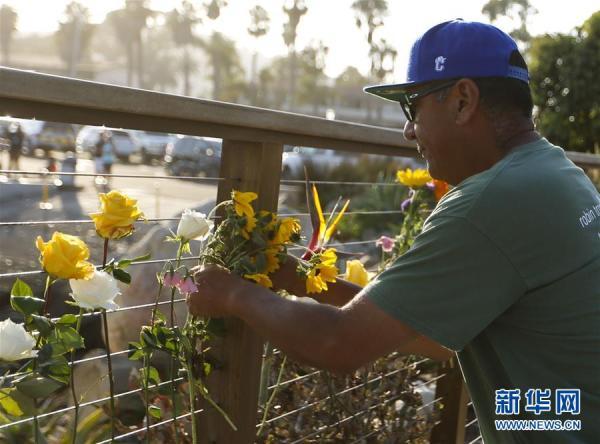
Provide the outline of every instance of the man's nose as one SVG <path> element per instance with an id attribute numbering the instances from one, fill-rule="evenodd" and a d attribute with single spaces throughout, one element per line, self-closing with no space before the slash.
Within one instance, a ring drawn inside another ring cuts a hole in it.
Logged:
<path id="1" fill-rule="evenodd" d="M 414 128 L 414 123 L 410 121 L 407 120 L 404 127 L 404 138 L 408 141 L 412 141 L 416 139 Z"/>

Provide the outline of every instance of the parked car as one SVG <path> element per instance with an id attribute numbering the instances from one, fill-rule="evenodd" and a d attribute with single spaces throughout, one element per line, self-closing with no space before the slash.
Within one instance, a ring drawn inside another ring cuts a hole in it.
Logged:
<path id="1" fill-rule="evenodd" d="M 343 163 L 357 164 L 359 160 L 358 156 L 353 155 L 331 150 L 308 147 L 290 146 L 285 146 L 282 158 L 282 176 L 285 178 L 304 178 L 304 166 L 312 164 L 315 165 L 320 165 L 328 169 L 332 169 Z"/>
<path id="2" fill-rule="evenodd" d="M 93 126 L 84 126 L 79 132 L 76 139 L 76 151 L 79 153 L 86 153 L 93 154 L 96 145 L 100 138 L 102 132 L 107 130 L 111 132 L 114 145 L 115 145 L 115 153 L 116 157 L 123 161 L 129 161 L 132 155 L 137 152 L 137 146 L 136 142 L 129 132 L 124 130 L 101 127 Z"/>
<path id="3" fill-rule="evenodd" d="M 176 135 L 165 133 L 150 131 L 131 131 L 138 146 L 138 150 L 141 155 L 143 163 L 149 163 L 153 160 L 163 160 L 166 152 L 166 146 L 170 143 L 175 141 Z"/>
<path id="4" fill-rule="evenodd" d="M 30 120 L 23 128 L 27 135 L 29 148 L 34 149 L 41 149 L 47 152 L 53 150 L 61 151 L 65 152 L 70 151 L 75 151 L 75 141 L 76 131 L 74 126 L 70 123 L 56 122 L 47 122 L 40 120 Z"/>
<path id="5" fill-rule="evenodd" d="M 166 153 L 164 158 L 165 164 L 165 168 L 168 174 L 176 176 L 195 176 L 202 175 L 216 177 L 219 173 L 222 141 L 219 139 L 200 137 L 186 136 L 178 136 L 177 141 L 167 144 Z"/>

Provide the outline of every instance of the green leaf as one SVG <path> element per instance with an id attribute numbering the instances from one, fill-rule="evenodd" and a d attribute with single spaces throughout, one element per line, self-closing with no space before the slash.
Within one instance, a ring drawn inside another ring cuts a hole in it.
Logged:
<path id="1" fill-rule="evenodd" d="M 128 259 L 122 259 L 117 262 L 117 267 L 123 269 L 127 267 L 132 263 L 143 261 L 150 259 L 151 255 L 152 254 L 148 253 L 134 258 Z"/>
<path id="2" fill-rule="evenodd" d="M 141 382 L 143 387 L 145 388 L 150 385 L 156 385 L 160 383 L 160 377 L 157 369 L 151 366 L 147 367 L 140 368 L 141 376 Z"/>
<path id="3" fill-rule="evenodd" d="M 25 315 L 39 314 L 43 308 L 45 303 L 43 299 L 36 298 L 32 296 L 11 294 L 10 304 L 13 309 Z"/>
<path id="4" fill-rule="evenodd" d="M 140 344 L 136 342 L 129 342 L 128 349 L 128 359 L 133 360 L 139 360 L 143 358 L 145 354 L 141 344 Z"/>
<path id="5" fill-rule="evenodd" d="M 212 371 L 212 367 L 210 363 L 205 362 L 204 364 L 203 362 L 203 369 L 204 375 L 205 377 L 210 375 L 211 371 Z"/>
<path id="6" fill-rule="evenodd" d="M 162 415 L 160 407 L 154 405 L 150 405 L 149 408 L 149 413 L 153 418 L 160 419 L 162 418 Z"/>
<path id="7" fill-rule="evenodd" d="M 65 325 L 58 325 L 49 341 L 53 347 L 53 356 L 58 356 L 74 349 L 82 348 L 85 346 L 83 337 L 74 329 Z"/>
<path id="8" fill-rule="evenodd" d="M 18 278 L 17 278 L 11 290 L 11 296 L 32 296 L 34 295 L 32 290 L 30 286 L 29 286 L 24 282 Z"/>
<path id="9" fill-rule="evenodd" d="M 31 398 L 45 398 L 56 391 L 65 386 L 51 378 L 40 376 L 31 375 L 24 378 L 15 384 L 16 387 L 19 392 Z"/>
<path id="10" fill-rule="evenodd" d="M 114 278 L 124 283 L 129 284 L 131 283 L 131 275 L 127 272 L 122 269 L 118 268 L 113 269 L 113 274 Z"/>
<path id="11" fill-rule="evenodd" d="M 44 337 L 48 336 L 52 330 L 53 325 L 51 320 L 43 316 L 32 314 L 31 317 L 31 323 L 40 333 Z"/>
<path id="12" fill-rule="evenodd" d="M 9 415 L 16 416 L 18 417 L 23 415 L 24 413 L 16 400 L 11 397 L 11 394 L 16 390 L 13 388 L 6 388 L 4 389 L 0 389 L 0 407 Z"/>
<path id="13" fill-rule="evenodd" d="M 69 325 L 74 324 L 77 322 L 78 316 L 74 314 L 65 314 L 60 317 L 56 322 L 58 324 L 67 324 Z"/>

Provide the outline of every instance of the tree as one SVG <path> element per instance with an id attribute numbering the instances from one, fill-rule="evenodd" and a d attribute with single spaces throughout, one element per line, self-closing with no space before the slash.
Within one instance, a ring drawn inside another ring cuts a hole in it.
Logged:
<path id="1" fill-rule="evenodd" d="M 2 55 L 2 63 L 7 66 L 10 62 L 10 53 L 12 40 L 16 27 L 18 19 L 18 14 L 13 8 L 4 4 L 0 8 L 0 47 Z"/>
<path id="2" fill-rule="evenodd" d="M 322 83 L 325 78 L 324 71 L 326 64 L 325 60 L 329 49 L 320 41 L 318 44 L 309 46 L 300 52 L 300 59 L 301 75 L 299 85 L 299 101 L 304 104 L 313 106 L 313 114 L 318 114 L 318 104 L 327 105 L 328 87 Z"/>
<path id="3" fill-rule="evenodd" d="M 531 5 L 529 0 L 490 0 L 482 7 L 482 13 L 488 17 L 493 24 L 500 16 L 506 16 L 515 21 L 517 16 L 520 23 L 518 27 L 511 31 L 510 34 L 515 40 L 526 44 L 530 41 L 532 37 L 527 28 L 527 20 L 529 16 L 537 13 L 537 10 Z"/>
<path id="4" fill-rule="evenodd" d="M 233 102 L 238 101 L 240 97 L 245 91 L 244 72 L 234 42 L 218 32 L 214 32 L 211 37 L 207 42 L 201 43 L 202 47 L 209 56 L 213 70 L 212 76 L 213 86 L 213 99 Z"/>
<path id="5" fill-rule="evenodd" d="M 147 0 L 125 0 L 125 8 L 119 10 L 113 11 L 108 14 L 107 20 L 111 22 L 116 32 L 117 38 L 126 49 L 127 59 L 127 85 L 133 86 L 133 75 L 135 70 L 137 78 L 137 86 L 144 87 L 143 35 L 143 31 L 147 28 L 147 21 L 150 16 L 154 15 L 155 12 L 146 7 Z"/>
<path id="6" fill-rule="evenodd" d="M 335 80 L 335 94 L 334 98 L 336 105 L 354 108 L 361 108 L 364 104 L 366 97 L 362 90 L 362 89 L 369 81 L 360 73 L 356 67 L 352 66 L 348 66 Z"/>
<path id="7" fill-rule="evenodd" d="M 195 45 L 199 45 L 199 39 L 194 33 L 194 27 L 202 21 L 198 14 L 196 6 L 191 1 L 183 0 L 179 9 L 174 9 L 169 15 L 167 19 L 167 24 L 171 31 L 173 39 L 177 47 L 183 48 L 182 69 L 184 76 L 184 80 L 183 95 L 190 96 L 190 76 L 192 68 L 192 63 L 190 53 L 190 49 Z"/>
<path id="8" fill-rule="evenodd" d="M 576 30 L 576 35 L 543 35 L 533 39 L 529 50 L 531 83 L 532 91 L 537 110 L 537 125 L 541 133 L 553 142 L 569 150 L 600 153 L 600 86 L 596 77 L 600 69 L 600 10 L 591 16 L 581 27 Z"/>
<path id="9" fill-rule="evenodd" d="M 227 6 L 227 0 L 212 0 L 205 4 L 206 12 L 208 18 L 212 20 L 216 20 L 220 15 L 222 9 Z"/>
<path id="10" fill-rule="evenodd" d="M 388 12 L 388 5 L 386 0 L 357 0 L 351 5 L 355 12 L 356 26 L 361 29 L 366 33 L 366 39 L 369 46 L 369 55 L 371 62 L 369 77 L 381 81 L 388 73 L 392 71 L 397 53 L 384 39 L 376 39 L 375 34 L 376 30 L 384 24 L 384 18 Z M 371 101 L 367 101 L 368 120 L 372 119 Z M 381 117 L 382 111 L 382 104 L 377 102 L 378 115 Z M 387 67 L 391 64 L 390 68 Z"/>
<path id="11" fill-rule="evenodd" d="M 63 17 L 59 24 L 59 29 L 55 32 L 55 37 L 61 59 L 66 63 L 68 76 L 75 77 L 77 74 L 77 67 L 80 62 L 89 48 L 95 26 L 89 23 L 90 16 L 89 9 L 76 1 L 72 1 L 66 6 Z"/>
<path id="12" fill-rule="evenodd" d="M 173 43 L 170 37 L 171 31 L 166 27 L 154 27 L 149 29 L 146 36 L 146 43 L 144 46 L 145 53 L 144 58 L 146 67 L 145 72 L 145 83 L 147 88 L 163 91 L 177 86 L 177 70 L 173 68 L 176 67 L 179 62 L 177 55 L 173 50 Z"/>
<path id="13" fill-rule="evenodd" d="M 257 40 L 268 32 L 270 19 L 266 10 L 259 5 L 255 5 L 249 12 L 251 21 L 250 25 L 247 30 L 249 34 Z M 258 52 L 254 51 L 252 59 L 251 76 L 251 84 L 249 90 L 249 98 L 251 104 L 256 105 L 257 97 L 256 73 Z"/>
<path id="14" fill-rule="evenodd" d="M 292 3 L 290 7 L 283 6 L 283 10 L 288 17 L 288 21 L 284 25 L 283 36 L 284 42 L 288 49 L 289 59 L 289 85 L 288 108 L 293 109 L 295 105 L 297 68 L 296 65 L 296 50 L 297 28 L 302 17 L 308 11 L 303 0 L 292 0 Z"/>

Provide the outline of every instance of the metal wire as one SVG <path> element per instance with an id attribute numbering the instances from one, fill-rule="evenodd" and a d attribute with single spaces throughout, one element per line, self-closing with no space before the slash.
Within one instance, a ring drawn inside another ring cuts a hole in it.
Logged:
<path id="1" fill-rule="evenodd" d="M 296 440 L 289 444 L 297 444 L 301 443 L 314 436 L 316 436 L 329 429 L 337 426 L 356 418 L 365 414 L 377 408 L 389 403 L 397 400 L 401 398 L 401 396 L 397 395 L 384 400 L 384 401 L 377 404 L 373 404 L 366 409 L 365 409 L 335 422 L 319 428 L 315 431 Z M 379 398 L 380 401 L 383 398 Z"/>
<path id="2" fill-rule="evenodd" d="M 95 177 L 118 178 L 134 178 L 157 179 L 168 179 L 191 180 L 210 182 L 224 181 L 226 178 L 216 177 L 175 176 L 165 175 L 144 175 L 122 174 L 91 173 L 75 172 L 62 172 L 62 171 L 50 173 L 45 171 L 23 170 L 12 170 L 0 169 L 0 174 L 30 175 L 45 176 L 64 176 Z M 329 185 L 371 186 L 405 186 L 396 182 L 387 182 L 341 181 L 310 180 L 308 184 Z M 306 180 L 281 179 L 280 184 L 305 185 Z"/>
<path id="3" fill-rule="evenodd" d="M 90 219 L 85 219 L 81 220 L 56 220 L 34 221 L 16 221 L 0 222 L 0 227 L 21 226 L 34 226 L 57 225 L 87 225 L 95 223 Z M 400 210 L 388 210 L 384 211 L 356 211 L 346 212 L 345 215 L 374 215 L 397 214 L 404 213 Z M 180 217 L 174 218 L 149 218 L 143 221 L 137 221 L 133 223 L 136 225 L 146 225 L 149 223 L 168 221 L 179 221 Z M 280 217 L 306 217 L 310 216 L 310 213 L 285 213 L 277 215 Z M 221 218 L 218 216 L 213 216 L 210 220 L 215 220 Z M 330 215 L 331 213 L 325 211 L 324 216 Z"/>
<path id="4" fill-rule="evenodd" d="M 114 440 L 116 441 L 120 439 L 138 434 L 150 429 L 162 426 L 181 419 L 191 416 L 192 412 L 188 412 L 188 413 L 180 415 L 176 417 L 156 423 L 152 424 L 148 427 L 145 427 L 134 430 L 121 435 L 115 436 Z M 97 443 L 98 444 L 104 444 L 109 443 L 113 440 L 108 439 Z M 198 409 L 193 412 L 195 414 L 204 412 L 204 409 Z"/>
<path id="5" fill-rule="evenodd" d="M 75 405 L 64 408 L 37 415 L 37 419 L 41 419 L 53 416 L 59 413 L 65 413 L 76 409 Z M 0 430 L 4 429 L 23 423 L 29 422 L 33 420 L 33 416 L 5 424 L 0 425 Z M 112 398 L 110 396 L 78 404 L 78 408 L 80 408 L 108 401 Z M 148 385 L 148 389 L 156 388 L 176 382 L 183 381 L 183 377 L 162 382 L 158 384 Z M 140 393 L 145 389 L 140 388 L 113 395 L 115 400 L 116 399 L 133 394 Z"/>
<path id="6" fill-rule="evenodd" d="M 0 274 L 0 278 L 25 276 L 38 275 L 47 273 L 43 270 L 35 270 L 33 271 L 26 271 Z M 162 263 L 166 263 L 170 261 L 176 261 L 178 258 L 169 258 L 165 259 L 161 259 L 140 261 L 132 262 L 129 266 L 143 265 L 150 264 Z M 182 261 L 195 260 L 200 259 L 200 256 L 189 256 L 187 257 L 182 257 L 181 259 Z M 102 266 L 98 265 L 93 266 L 98 269 Z"/>
<path id="7" fill-rule="evenodd" d="M 465 429 L 466 429 L 474 424 L 478 422 L 477 418 L 474 418 L 474 419 L 470 421 L 465 425 Z"/>
<path id="8" fill-rule="evenodd" d="M 118 178 L 131 178 L 154 179 L 176 179 L 181 180 L 204 181 L 217 182 L 226 180 L 225 178 L 211 177 L 174 176 L 160 175 L 146 175 L 124 174 L 87 173 L 77 172 L 62 172 L 51 173 L 43 171 L 21 170 L 0 170 L 0 174 L 36 175 L 41 176 L 64 176 L 95 177 Z"/>
<path id="9" fill-rule="evenodd" d="M 279 385 L 275 384 L 267 387 L 267 390 L 272 390 L 276 388 L 280 388 L 293 383 L 298 382 L 311 377 L 319 374 L 323 371 L 317 370 L 302 376 L 297 377 L 280 383 Z"/>
<path id="10" fill-rule="evenodd" d="M 50 225 L 57 225 L 92 224 L 95 222 L 90 219 L 84 219 L 82 220 L 55 220 L 33 221 L 18 221 L 0 222 L 0 227 L 11 226 L 27 226 Z M 181 218 L 148 218 L 143 221 L 135 221 L 134 224 L 139 225 L 146 224 L 150 222 L 175 221 L 179 221 Z"/>
<path id="11" fill-rule="evenodd" d="M 405 187 L 401 183 L 395 182 L 368 182 L 356 181 L 352 182 L 338 181 L 312 180 L 309 180 L 309 184 L 333 185 L 337 185 L 342 184 L 342 185 L 363 186 L 400 186 Z M 285 184 L 306 184 L 306 180 L 300 180 L 284 179 L 279 182 Z"/>
<path id="12" fill-rule="evenodd" d="M 428 358 L 422 360 L 384 374 L 362 383 L 349 388 L 343 390 L 334 394 L 335 396 L 342 395 L 349 393 L 368 384 L 393 376 L 396 374 L 409 368 L 420 364 L 428 360 Z M 310 408 L 322 402 L 329 400 L 331 396 L 326 397 L 291 411 L 265 421 L 265 424 L 269 424 L 276 421 L 280 420 L 288 416 L 298 413 L 302 411 Z"/>
<path id="13" fill-rule="evenodd" d="M 483 442 L 482 436 L 481 435 L 479 436 L 473 440 L 468 443 L 469 444 L 475 444 L 475 443 L 480 441 Z"/>

